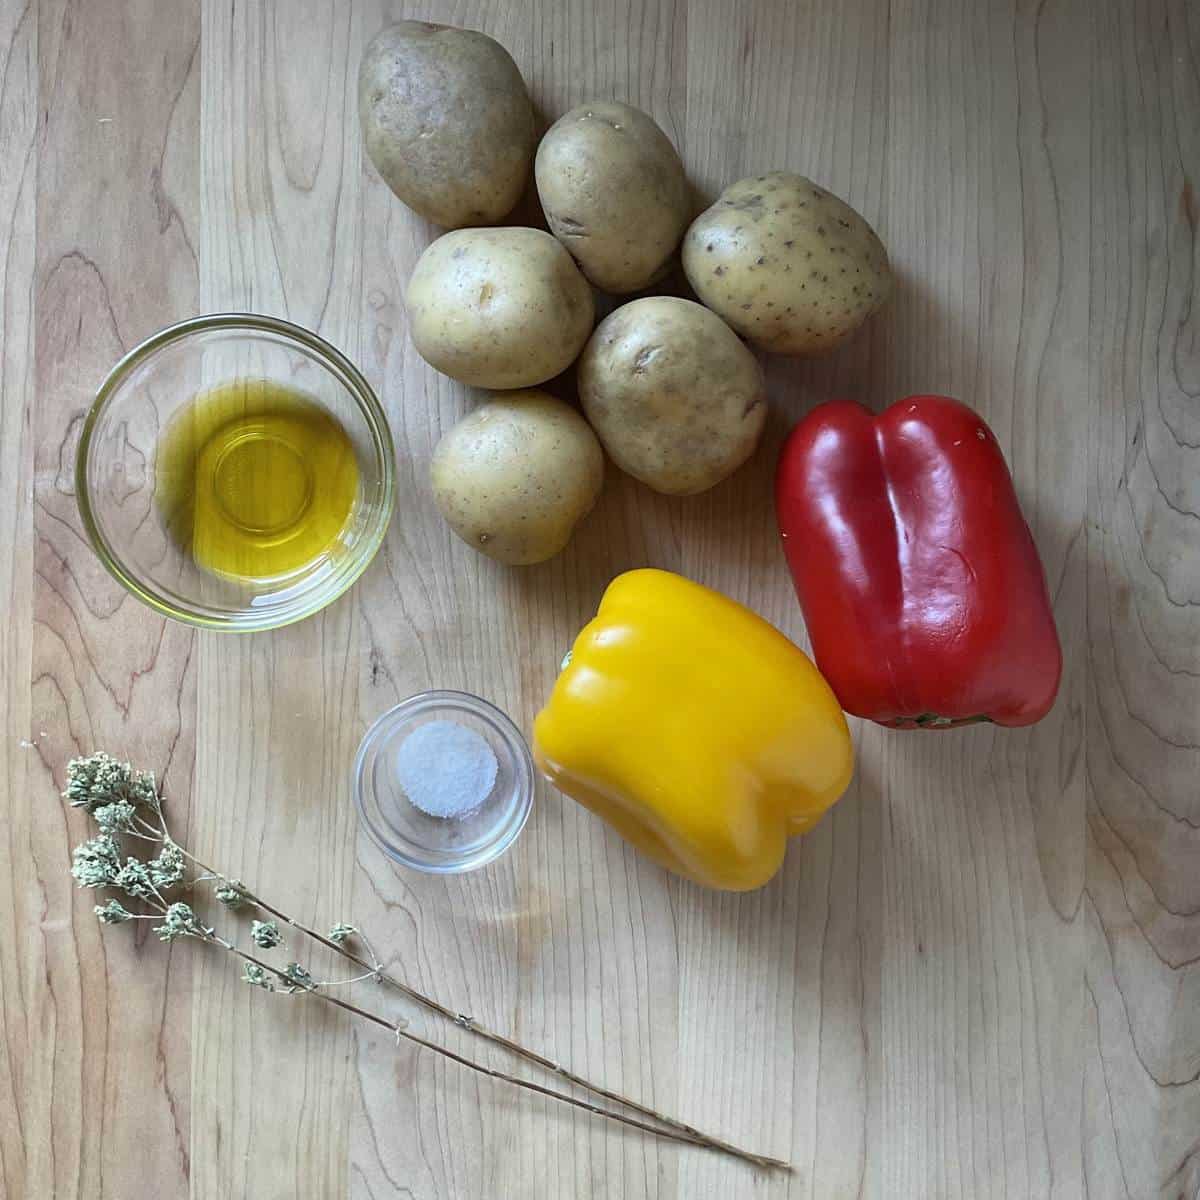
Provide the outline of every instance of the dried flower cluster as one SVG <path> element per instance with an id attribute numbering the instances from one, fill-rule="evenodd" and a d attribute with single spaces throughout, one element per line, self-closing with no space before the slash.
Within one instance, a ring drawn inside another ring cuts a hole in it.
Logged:
<path id="1" fill-rule="evenodd" d="M 167 943 L 183 936 L 230 953 L 240 962 L 243 982 L 272 993 L 314 996 L 389 1030 L 394 1036 L 431 1050 L 472 1070 L 601 1116 L 675 1141 L 715 1149 L 763 1167 L 790 1169 L 785 1162 L 744 1150 L 581 1077 L 552 1060 L 482 1026 L 478 1021 L 425 995 L 386 970 L 355 925 L 335 923 L 325 935 L 309 928 L 254 894 L 246 885 L 206 866 L 170 837 L 154 776 L 100 753 L 70 761 L 64 799 L 90 813 L 99 833 L 75 848 L 71 872 L 80 887 L 119 892 L 94 907 L 97 918 L 107 926 L 148 919 L 158 937 Z M 388 985 L 453 1023 L 628 1111 L 600 1106 L 577 1096 L 484 1065 L 407 1030 L 405 1021 L 367 1011 L 331 993 L 333 988 L 368 978 Z M 280 922 L 296 934 L 332 950 L 359 969 L 357 973 L 344 979 L 320 981 L 298 960 L 279 967 L 257 956 L 284 945 Z M 189 904 L 171 894 L 186 889 L 192 896 L 207 883 L 213 897 L 234 923 L 240 910 L 262 914 L 251 918 L 248 935 L 253 951 L 237 945 L 237 929 L 227 936 L 203 920 Z M 142 857 L 127 853 L 128 843 L 142 846 Z"/>

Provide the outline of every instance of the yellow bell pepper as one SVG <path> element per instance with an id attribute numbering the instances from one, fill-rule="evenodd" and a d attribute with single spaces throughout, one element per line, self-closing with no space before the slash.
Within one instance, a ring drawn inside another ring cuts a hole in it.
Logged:
<path id="1" fill-rule="evenodd" d="M 853 771 L 853 751 L 844 715 L 830 688 L 807 655 L 760 617 L 719 593 L 663 570 L 643 569 L 620 575 L 607 588 L 596 617 L 581 632 L 547 703 L 534 722 L 534 754 L 540 770 L 560 790 L 596 813 L 645 854 L 670 870 L 703 885 L 728 890 L 749 890 L 765 884 L 781 866 L 789 836 L 809 830 L 845 790 Z"/>

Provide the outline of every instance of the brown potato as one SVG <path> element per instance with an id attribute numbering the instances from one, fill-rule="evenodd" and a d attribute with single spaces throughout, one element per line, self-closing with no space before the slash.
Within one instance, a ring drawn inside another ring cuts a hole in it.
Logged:
<path id="1" fill-rule="evenodd" d="M 763 429 L 767 410 L 763 374 L 753 354 L 717 316 L 699 304 L 670 296 L 638 299 L 617 309 L 599 325 L 579 361 L 578 386 L 583 409 L 611 458 L 627 472 L 662 494 L 689 495 L 709 489 L 738 468 L 753 453 Z"/>
<path id="2" fill-rule="evenodd" d="M 392 191 L 418 214 L 449 229 L 498 222 L 514 208 L 528 179 L 536 138 L 533 107 L 518 68 L 503 46 L 480 32 L 417 21 L 403 21 L 385 28 L 369 43 L 359 67 L 358 93 L 360 123 L 368 156 Z"/>
<path id="3" fill-rule="evenodd" d="M 790 355 L 816 354 L 834 348 L 849 338 L 892 294 L 892 278 L 885 249 L 867 222 L 844 202 L 800 175 L 777 172 L 738 181 L 724 191 L 715 204 L 698 217 L 685 236 L 682 252 L 684 271 L 700 299 L 740 334 L 766 351 Z"/>
<path id="4" fill-rule="evenodd" d="M 597 101 L 576 107 L 557 120 L 540 142 L 535 161 L 535 176 L 539 194 L 551 231 L 563 242 L 592 284 L 610 293 L 627 293 L 645 288 L 665 272 L 692 215 L 691 192 L 677 151 L 658 125 L 644 112 L 625 104 Z"/>
<path id="5" fill-rule="evenodd" d="M 558 375 L 574 361 L 591 332 L 594 316 L 592 292 L 565 249 L 547 232 L 521 227 L 459 230 L 442 236 L 427 248 L 416 265 L 406 294 L 412 340 L 423 358 L 440 371 L 469 385 L 497 390 L 532 386 Z"/>
<path id="6" fill-rule="evenodd" d="M 604 470 L 603 453 L 591 428 L 575 410 L 545 392 L 530 390 L 494 395 L 450 429 L 436 446 L 430 470 L 435 503 L 455 533 L 475 549 L 510 566 L 533 564 L 552 557 L 565 547 L 577 523 L 591 510 L 602 487 Z"/>

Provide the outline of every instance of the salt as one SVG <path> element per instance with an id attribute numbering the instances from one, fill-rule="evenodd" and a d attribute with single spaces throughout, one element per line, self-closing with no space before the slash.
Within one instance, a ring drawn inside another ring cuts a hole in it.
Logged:
<path id="1" fill-rule="evenodd" d="M 455 818 L 463 816 L 477 808 L 487 799 L 495 784 L 498 768 L 496 756 L 487 741 L 475 731 L 453 721 L 439 720 L 421 725 L 406 737 L 396 754 L 395 767 L 399 783 L 413 806 L 432 817 Z"/>

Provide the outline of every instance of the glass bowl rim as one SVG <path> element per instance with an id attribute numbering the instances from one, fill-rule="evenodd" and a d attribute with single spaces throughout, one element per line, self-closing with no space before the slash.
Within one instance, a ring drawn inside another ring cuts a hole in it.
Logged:
<path id="1" fill-rule="evenodd" d="M 456 690 L 436 689 L 419 692 L 389 707 L 370 724 L 359 743 L 351 770 L 351 789 L 360 824 L 380 851 L 397 864 L 428 874 L 443 875 L 467 873 L 492 863 L 514 845 L 525 827 L 532 810 L 536 779 L 531 752 L 527 740 L 511 717 L 496 705 L 474 694 Z M 515 818 L 504 832 L 467 860 L 445 863 L 433 863 L 411 856 L 381 835 L 366 808 L 364 778 L 367 756 L 384 729 L 401 721 L 406 722 L 430 709 L 447 709 L 471 714 L 493 728 L 513 755 L 516 777 L 514 784 L 518 795 Z"/>
<path id="2" fill-rule="evenodd" d="M 256 632 L 280 628 L 311 616 L 336 600 L 352 586 L 377 554 L 393 515 L 395 486 L 395 448 L 387 417 L 371 385 L 347 356 L 314 331 L 281 318 L 246 312 L 222 312 L 188 318 L 160 329 L 127 351 L 109 371 L 96 392 L 86 415 L 76 453 L 74 477 L 76 502 L 88 540 L 106 570 L 132 595 L 161 615 L 198 627 L 225 632 Z M 101 415 L 121 384 L 136 367 L 167 346 L 197 334 L 217 330 L 274 334 L 307 349 L 346 387 L 366 420 L 381 468 L 384 493 L 375 527 L 370 530 L 353 565 L 327 590 L 318 590 L 300 602 L 263 612 L 258 618 L 244 611 L 222 614 L 215 610 L 203 612 L 177 605 L 148 588 L 128 569 L 100 530 L 89 495 L 87 466 L 92 438 Z"/>

